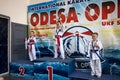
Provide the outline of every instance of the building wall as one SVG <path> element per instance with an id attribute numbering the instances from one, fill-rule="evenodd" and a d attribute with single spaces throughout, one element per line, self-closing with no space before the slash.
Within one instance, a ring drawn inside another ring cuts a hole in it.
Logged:
<path id="1" fill-rule="evenodd" d="M 0 0 L 0 14 L 2 14 L 10 17 L 12 23 L 13 22 L 24 24 L 27 24 L 27 7 L 29 4 L 29 0 Z"/>
<path id="2" fill-rule="evenodd" d="M 29 5 L 45 2 L 50 1 L 52 0 L 0 0 L 0 14 L 2 14 L 10 17 L 12 23 L 13 22 L 23 24 L 27 24 L 27 6 Z"/>

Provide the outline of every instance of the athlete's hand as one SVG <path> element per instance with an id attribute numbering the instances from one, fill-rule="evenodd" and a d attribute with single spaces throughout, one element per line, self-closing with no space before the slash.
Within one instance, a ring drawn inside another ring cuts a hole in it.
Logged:
<path id="1" fill-rule="evenodd" d="M 56 41 L 56 39 L 53 39 L 53 41 Z"/>
<path id="2" fill-rule="evenodd" d="M 99 46 L 96 41 L 94 44 L 95 47 L 99 48 Z"/>

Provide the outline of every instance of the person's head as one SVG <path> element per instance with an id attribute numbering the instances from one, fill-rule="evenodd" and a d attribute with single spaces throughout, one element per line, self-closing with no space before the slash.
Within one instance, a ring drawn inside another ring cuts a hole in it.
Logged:
<path id="1" fill-rule="evenodd" d="M 98 36 L 98 34 L 99 33 L 96 32 L 92 33 L 92 37 L 93 41 L 97 40 Z"/>
<path id="2" fill-rule="evenodd" d="M 60 20 L 58 20 L 56 24 L 57 28 L 60 28 L 62 24 Z"/>
<path id="3" fill-rule="evenodd" d="M 34 31 L 31 31 L 30 34 L 30 36 L 35 36 L 35 35 Z"/>

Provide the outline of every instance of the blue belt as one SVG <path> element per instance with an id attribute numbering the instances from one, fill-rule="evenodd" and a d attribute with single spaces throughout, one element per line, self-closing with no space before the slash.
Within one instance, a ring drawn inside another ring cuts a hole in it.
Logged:
<path id="1" fill-rule="evenodd" d="M 96 53 L 96 54 L 99 58 L 102 63 L 104 61 L 103 57 L 98 54 L 98 53 L 96 52 L 100 50 L 90 50 L 90 57 L 92 60 L 92 53 Z"/>

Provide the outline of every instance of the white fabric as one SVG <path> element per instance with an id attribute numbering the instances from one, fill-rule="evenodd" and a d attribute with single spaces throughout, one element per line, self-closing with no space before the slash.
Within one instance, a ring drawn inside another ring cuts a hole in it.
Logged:
<path id="1" fill-rule="evenodd" d="M 101 50 L 103 48 L 102 43 L 98 40 L 96 41 L 99 47 L 100 48 L 94 47 L 94 50 L 98 50 L 96 55 L 96 53 L 91 52 L 93 53 L 91 53 L 92 58 L 90 60 L 91 71 L 92 69 L 91 74 L 92 75 L 102 76 L 101 75 L 102 71 L 101 70 L 101 63 L 99 57 L 98 58 L 97 54 L 99 55 L 101 54 L 99 54 L 99 50 Z M 90 57 L 90 50 L 93 50 L 94 42 L 92 43 L 92 40 L 89 44 L 88 49 L 88 54 Z M 91 45 L 93 44 L 93 46 Z"/>
<path id="2" fill-rule="evenodd" d="M 92 60 L 96 60 L 100 58 L 95 54 L 97 53 L 92 53 Z"/>
<path id="3" fill-rule="evenodd" d="M 91 75 L 93 75 L 101 76 L 102 71 L 101 68 L 101 63 L 99 59 L 95 59 L 97 60 L 90 60 L 91 70 L 92 68 Z"/>
<path id="4" fill-rule="evenodd" d="M 96 41 L 99 46 L 99 49 L 96 47 L 94 47 L 94 51 L 95 50 L 98 50 L 97 52 L 99 56 L 100 55 L 99 52 L 100 49 L 101 50 L 103 47 L 101 41 L 98 40 Z M 92 45 L 92 41 L 91 41 L 88 46 L 88 55 L 90 58 L 90 50 L 92 50 L 93 49 Z M 99 58 L 96 53 L 92 53 L 92 60 L 99 59 Z M 93 42 L 93 47 L 94 45 L 94 44 Z"/>
<path id="5" fill-rule="evenodd" d="M 57 58 L 57 56 L 58 58 L 57 47 L 59 47 L 61 55 L 61 59 L 62 57 L 64 60 L 65 56 L 65 55 L 63 47 L 63 40 L 64 39 L 60 38 L 60 46 L 58 46 L 57 40 L 54 36 L 55 42 L 54 43 L 54 47 L 55 53 L 54 54 L 54 58 Z M 56 30 L 55 28 L 55 33 L 53 34 L 62 36 L 63 35 L 63 31 L 59 31 L 59 29 Z"/>
<path id="6" fill-rule="evenodd" d="M 29 50 L 28 48 L 29 53 L 29 57 L 30 61 L 36 60 L 36 55 L 35 44 L 32 44 L 32 52 L 30 51 L 30 47 L 29 42 L 30 44 L 30 39 L 33 39 L 36 44 L 36 38 L 32 36 L 33 37 L 29 37 L 27 43 L 28 41 L 28 46 Z"/>
<path id="7" fill-rule="evenodd" d="M 25 41 L 25 48 L 27 51 L 27 41 Z"/>

